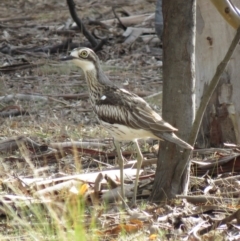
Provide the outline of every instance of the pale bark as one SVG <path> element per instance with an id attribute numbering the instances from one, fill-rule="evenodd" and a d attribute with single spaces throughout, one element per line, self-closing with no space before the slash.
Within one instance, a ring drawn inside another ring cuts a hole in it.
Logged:
<path id="1" fill-rule="evenodd" d="M 199 0 L 197 8 L 197 22 L 196 45 L 196 106 L 199 107 L 203 92 L 205 90 L 213 76 L 219 63 L 224 57 L 236 32 L 236 30 L 230 26 L 236 26 L 236 23 L 239 22 L 239 16 L 231 10 L 230 12 L 226 11 L 227 1 L 220 0 L 218 1 L 212 0 L 215 4 L 219 4 L 217 9 L 210 1 Z M 240 73 L 239 63 L 240 59 L 240 48 L 238 47 L 231 58 L 231 60 L 227 66 L 225 72 L 222 76 L 219 84 L 211 99 L 205 114 L 197 141 L 197 147 L 220 146 L 225 142 L 235 143 L 240 144 L 240 138 L 239 134 L 240 126 L 240 98 L 239 94 L 240 88 L 240 83 L 239 79 Z M 231 19 L 227 13 L 222 17 L 217 10 L 218 9 L 222 12 L 230 13 Z M 232 1 L 234 5 L 238 3 L 237 8 L 240 5 L 238 1 Z"/>

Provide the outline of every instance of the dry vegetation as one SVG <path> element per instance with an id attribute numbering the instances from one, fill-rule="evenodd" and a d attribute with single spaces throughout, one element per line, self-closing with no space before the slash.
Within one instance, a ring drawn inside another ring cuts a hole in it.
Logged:
<path id="1" fill-rule="evenodd" d="M 151 190 L 156 162 L 156 147 L 154 141 L 140 142 L 145 159 L 139 189 L 139 209 L 121 210 L 117 194 L 119 187 L 119 173 L 111 138 L 98 124 L 88 101 L 86 85 L 80 70 L 61 62 L 60 58 L 66 55 L 71 48 L 71 44 L 64 48 L 55 48 L 55 53 L 51 48 L 70 39 L 75 46 L 88 46 L 89 44 L 82 34 L 74 27 L 65 1 L 2 0 L 0 4 L 0 115 L 0 168 L 1 179 L 0 214 L 1 219 L 0 232 L 0 240 L 240 240 L 239 229 L 240 215 L 238 210 L 239 194 L 239 151 L 236 146 L 227 149 L 195 150 L 194 156 L 189 196 L 180 196 L 176 199 L 160 205 L 146 203 Z M 108 41 L 98 53 L 106 72 L 115 83 L 146 98 L 157 111 L 161 111 L 160 97 L 162 84 L 161 75 L 162 54 L 159 41 L 154 32 L 154 20 L 151 16 L 155 10 L 155 2 L 151 1 L 108 1 L 82 1 L 78 0 L 76 9 L 90 32 L 102 37 L 108 37 Z M 115 18 L 111 6 L 117 7 L 119 16 L 124 13 L 133 16 L 144 14 L 149 16 L 131 26 L 148 30 L 135 39 L 124 38 L 124 31 L 117 23 L 111 23 L 106 31 L 98 22 Z M 128 161 L 125 172 L 127 176 L 126 186 L 130 198 L 135 173 L 135 156 L 130 144 L 123 146 L 125 157 Z"/>

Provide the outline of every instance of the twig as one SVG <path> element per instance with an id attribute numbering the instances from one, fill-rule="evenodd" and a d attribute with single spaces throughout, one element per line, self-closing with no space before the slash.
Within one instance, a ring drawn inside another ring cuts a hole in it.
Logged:
<path id="1" fill-rule="evenodd" d="M 96 47 L 95 47 L 92 49 L 96 52 L 102 49 L 102 46 L 107 42 L 107 38 L 103 39 L 101 39 L 101 40 Z"/>
<path id="2" fill-rule="evenodd" d="M 112 12 L 113 10 L 114 15 L 117 19 L 119 23 L 120 27 L 123 27 L 121 28 L 125 31 L 127 28 L 121 21 L 119 17 L 117 15 L 115 9 L 115 7 L 112 7 Z"/>
<path id="3" fill-rule="evenodd" d="M 80 30 L 83 34 L 89 41 L 92 45 L 94 47 L 96 47 L 98 44 L 97 40 L 89 33 L 80 19 L 77 14 L 75 10 L 75 4 L 73 0 L 67 0 L 67 2 L 69 9 L 71 15 L 73 19 L 76 23 Z"/>

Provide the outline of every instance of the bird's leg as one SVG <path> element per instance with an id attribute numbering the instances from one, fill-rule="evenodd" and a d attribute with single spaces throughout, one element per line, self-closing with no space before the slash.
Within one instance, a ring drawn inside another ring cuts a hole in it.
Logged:
<path id="1" fill-rule="evenodd" d="M 124 159 L 122 155 L 121 149 L 120 147 L 120 143 L 116 140 L 114 140 L 114 144 L 117 152 L 118 160 L 120 168 L 120 172 L 121 186 L 121 191 L 122 199 L 124 200 L 125 198 L 124 183 L 124 175 L 123 171 Z M 123 207 L 124 205 L 124 201 L 123 202 Z"/>
<path id="2" fill-rule="evenodd" d="M 139 178 L 140 170 L 143 160 L 143 156 L 142 154 L 137 140 L 134 141 L 134 142 L 137 154 L 137 170 L 135 182 L 134 189 L 134 193 L 132 201 L 132 205 L 134 206 L 136 205 L 136 201 L 137 191 Z"/>

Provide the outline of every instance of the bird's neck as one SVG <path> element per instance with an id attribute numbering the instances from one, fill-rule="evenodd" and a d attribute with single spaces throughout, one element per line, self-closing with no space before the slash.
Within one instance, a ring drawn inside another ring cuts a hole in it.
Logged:
<path id="1" fill-rule="evenodd" d="M 102 92 L 101 89 L 104 89 L 106 86 L 113 85 L 113 84 L 108 78 L 104 72 L 103 72 L 101 68 L 99 68 L 96 72 L 95 68 L 94 70 L 88 70 L 84 72 L 85 76 L 89 90 L 93 92 Z"/>

